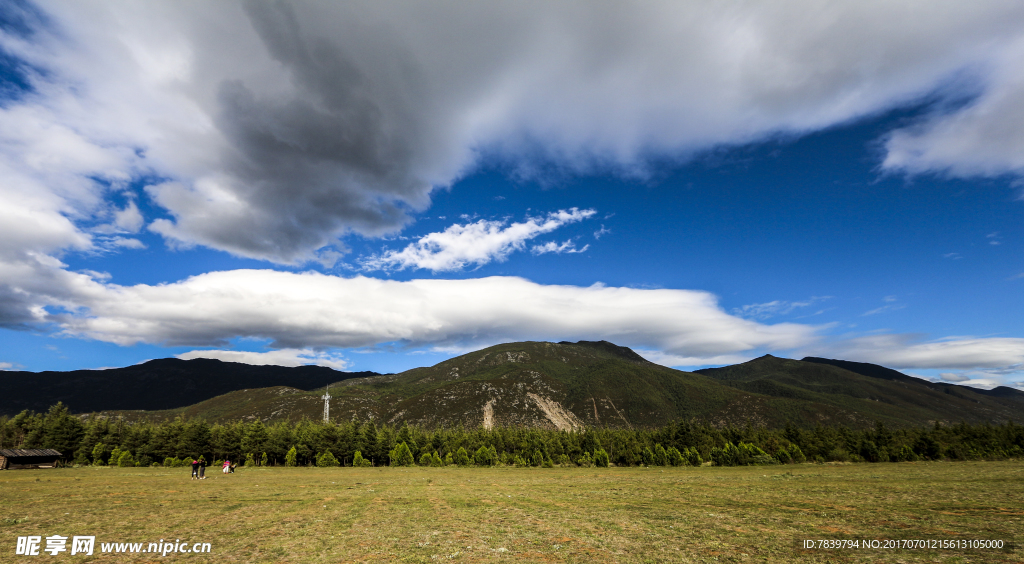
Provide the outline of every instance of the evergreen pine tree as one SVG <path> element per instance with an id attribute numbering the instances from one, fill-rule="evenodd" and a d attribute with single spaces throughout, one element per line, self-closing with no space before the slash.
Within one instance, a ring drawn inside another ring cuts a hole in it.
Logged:
<path id="1" fill-rule="evenodd" d="M 491 466 L 497 461 L 492 451 L 493 447 L 489 448 L 485 446 L 481 446 L 474 454 L 474 461 L 477 465 L 484 466 Z"/>
<path id="2" fill-rule="evenodd" d="M 585 467 L 589 467 L 593 466 L 593 460 L 589 452 L 585 452 L 581 458 L 577 462 L 579 466 Z"/>
<path id="3" fill-rule="evenodd" d="M 75 449 L 84 434 L 84 430 L 81 421 L 77 418 L 70 415 L 67 408 L 61 401 L 50 408 L 44 420 L 44 427 L 42 441 L 43 447 L 60 451 L 62 460 L 69 460 L 73 457 Z"/>
<path id="4" fill-rule="evenodd" d="M 259 420 L 248 425 L 242 437 L 240 446 L 245 452 L 256 453 L 264 451 L 269 438 L 269 435 L 263 423 Z"/>
<path id="5" fill-rule="evenodd" d="M 371 464 L 369 460 L 363 458 L 361 451 L 356 450 L 353 457 L 353 467 L 369 467 Z"/>
<path id="6" fill-rule="evenodd" d="M 131 467 L 135 466 L 135 462 L 130 452 L 126 450 L 121 452 L 117 460 L 117 466 L 122 467 Z"/>
<path id="7" fill-rule="evenodd" d="M 336 467 L 340 465 L 338 461 L 329 449 L 318 456 L 316 463 L 318 467 Z"/>
<path id="8" fill-rule="evenodd" d="M 655 445 L 654 454 L 653 460 L 655 465 L 660 466 L 665 466 L 669 465 L 669 462 L 667 453 L 660 443 Z"/>
<path id="9" fill-rule="evenodd" d="M 289 467 L 293 467 L 297 466 L 297 450 L 293 445 L 288 451 L 285 457 L 285 466 Z"/>
<path id="10" fill-rule="evenodd" d="M 470 465 L 471 461 L 469 457 L 467 452 L 464 447 L 459 447 L 456 453 L 455 458 L 455 463 L 460 466 L 466 466 Z"/>
<path id="11" fill-rule="evenodd" d="M 401 442 L 389 453 L 391 466 L 411 466 L 415 464 L 415 460 L 411 451 L 405 442 Z"/>

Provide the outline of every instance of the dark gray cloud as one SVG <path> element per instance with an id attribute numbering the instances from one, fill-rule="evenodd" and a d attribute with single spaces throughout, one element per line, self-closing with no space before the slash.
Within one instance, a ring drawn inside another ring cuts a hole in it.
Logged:
<path id="1" fill-rule="evenodd" d="M 31 295 L 21 290 L 4 284 L 0 284 L 0 328 L 22 330 L 29 329 L 39 320 L 32 314 L 32 309 L 37 303 Z"/>
<path id="2" fill-rule="evenodd" d="M 263 96 L 240 80 L 223 80 L 218 87 L 216 124 L 229 143 L 222 151 L 222 164 L 229 177 L 226 188 L 241 202 L 226 202 L 218 221 L 192 222 L 188 213 L 177 213 L 178 225 L 160 224 L 161 233 L 194 238 L 196 242 L 246 255 L 286 262 L 301 262 L 310 258 L 310 252 L 329 244 L 349 230 L 371 236 L 398 230 L 409 221 L 408 210 L 426 206 L 432 185 L 415 173 L 413 159 L 417 127 L 409 114 L 379 105 L 362 73 L 331 38 L 304 33 L 292 7 L 285 2 L 247 2 L 244 9 L 268 54 L 282 66 L 293 88 L 286 98 Z M 186 236 L 180 228 L 184 223 L 189 232 Z M 252 230 L 254 222 L 263 229 Z"/>
<path id="3" fill-rule="evenodd" d="M 1024 4 L 1015 0 L 941 3 L 914 0 L 822 3 L 798 0 L 725 4 L 675 2 L 613 3 L 528 1 L 471 3 L 349 2 L 194 2 L 170 0 L 132 4 L 86 1 L 43 5 L 59 35 L 34 38 L 31 44 L 0 35 L 0 46 L 49 74 L 37 80 L 39 105 L 103 150 L 126 147 L 144 156 L 113 172 L 129 179 L 146 172 L 169 181 L 148 188 L 150 196 L 170 214 L 149 226 L 173 244 L 201 245 L 259 259 L 296 264 L 330 255 L 323 250 L 351 232 L 373 237 L 402 229 L 413 211 L 429 207 L 432 189 L 449 185 L 479 164 L 482 155 L 504 161 L 525 175 L 556 171 L 642 174 L 651 158 L 683 159 L 709 147 L 750 142 L 780 134 L 802 134 L 911 103 L 950 87 L 952 76 L 977 76 L 972 103 L 955 107 L 887 137 L 884 167 L 914 173 L 940 170 L 960 175 L 1020 173 L 1024 132 L 1019 120 L 1024 80 Z"/>

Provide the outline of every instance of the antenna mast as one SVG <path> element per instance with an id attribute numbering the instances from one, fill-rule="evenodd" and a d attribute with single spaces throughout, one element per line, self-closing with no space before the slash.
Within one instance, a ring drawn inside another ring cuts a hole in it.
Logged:
<path id="1" fill-rule="evenodd" d="M 331 397 L 329 393 L 329 385 L 328 385 L 322 398 L 324 401 L 324 410 L 323 414 L 325 423 L 329 423 L 329 401 Z"/>

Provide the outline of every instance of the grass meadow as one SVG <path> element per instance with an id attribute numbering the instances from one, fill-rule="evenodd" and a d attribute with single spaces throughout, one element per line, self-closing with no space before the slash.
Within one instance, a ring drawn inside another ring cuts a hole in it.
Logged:
<path id="1" fill-rule="evenodd" d="M 1018 461 L 679 468 L 242 468 L 230 476 L 212 470 L 205 481 L 189 480 L 189 468 L 83 468 L 0 472 L 0 562 L 253 562 L 284 563 L 490 561 L 563 562 L 1022 562 L 1024 550 L 803 549 L 799 539 L 1016 539 L 1024 524 L 1024 464 Z M 15 556 L 17 536 L 96 535 L 93 557 L 64 553 L 57 555 Z M 211 542 L 210 554 L 101 554 L 101 543 L 153 543 L 161 541 Z"/>

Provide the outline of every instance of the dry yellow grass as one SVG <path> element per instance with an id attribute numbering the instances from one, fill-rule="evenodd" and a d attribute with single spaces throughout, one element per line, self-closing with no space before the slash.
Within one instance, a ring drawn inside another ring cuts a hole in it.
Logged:
<path id="1" fill-rule="evenodd" d="M 438 561 L 609 562 L 935 562 L 1020 562 L 1023 551 L 801 550 L 794 544 L 797 538 L 861 538 L 866 539 L 967 538 L 1012 540 L 1024 523 L 1024 466 L 1019 462 L 828 465 L 721 468 L 522 469 L 518 468 L 243 468 L 231 476 L 212 471 L 205 481 L 190 481 L 188 468 L 94 468 L 0 472 L 0 561 L 135 562 L 434 562 Z M 97 535 L 96 556 L 15 557 L 17 536 Z M 212 543 L 212 554 L 99 555 L 102 542 L 156 543 L 162 539 Z"/>

